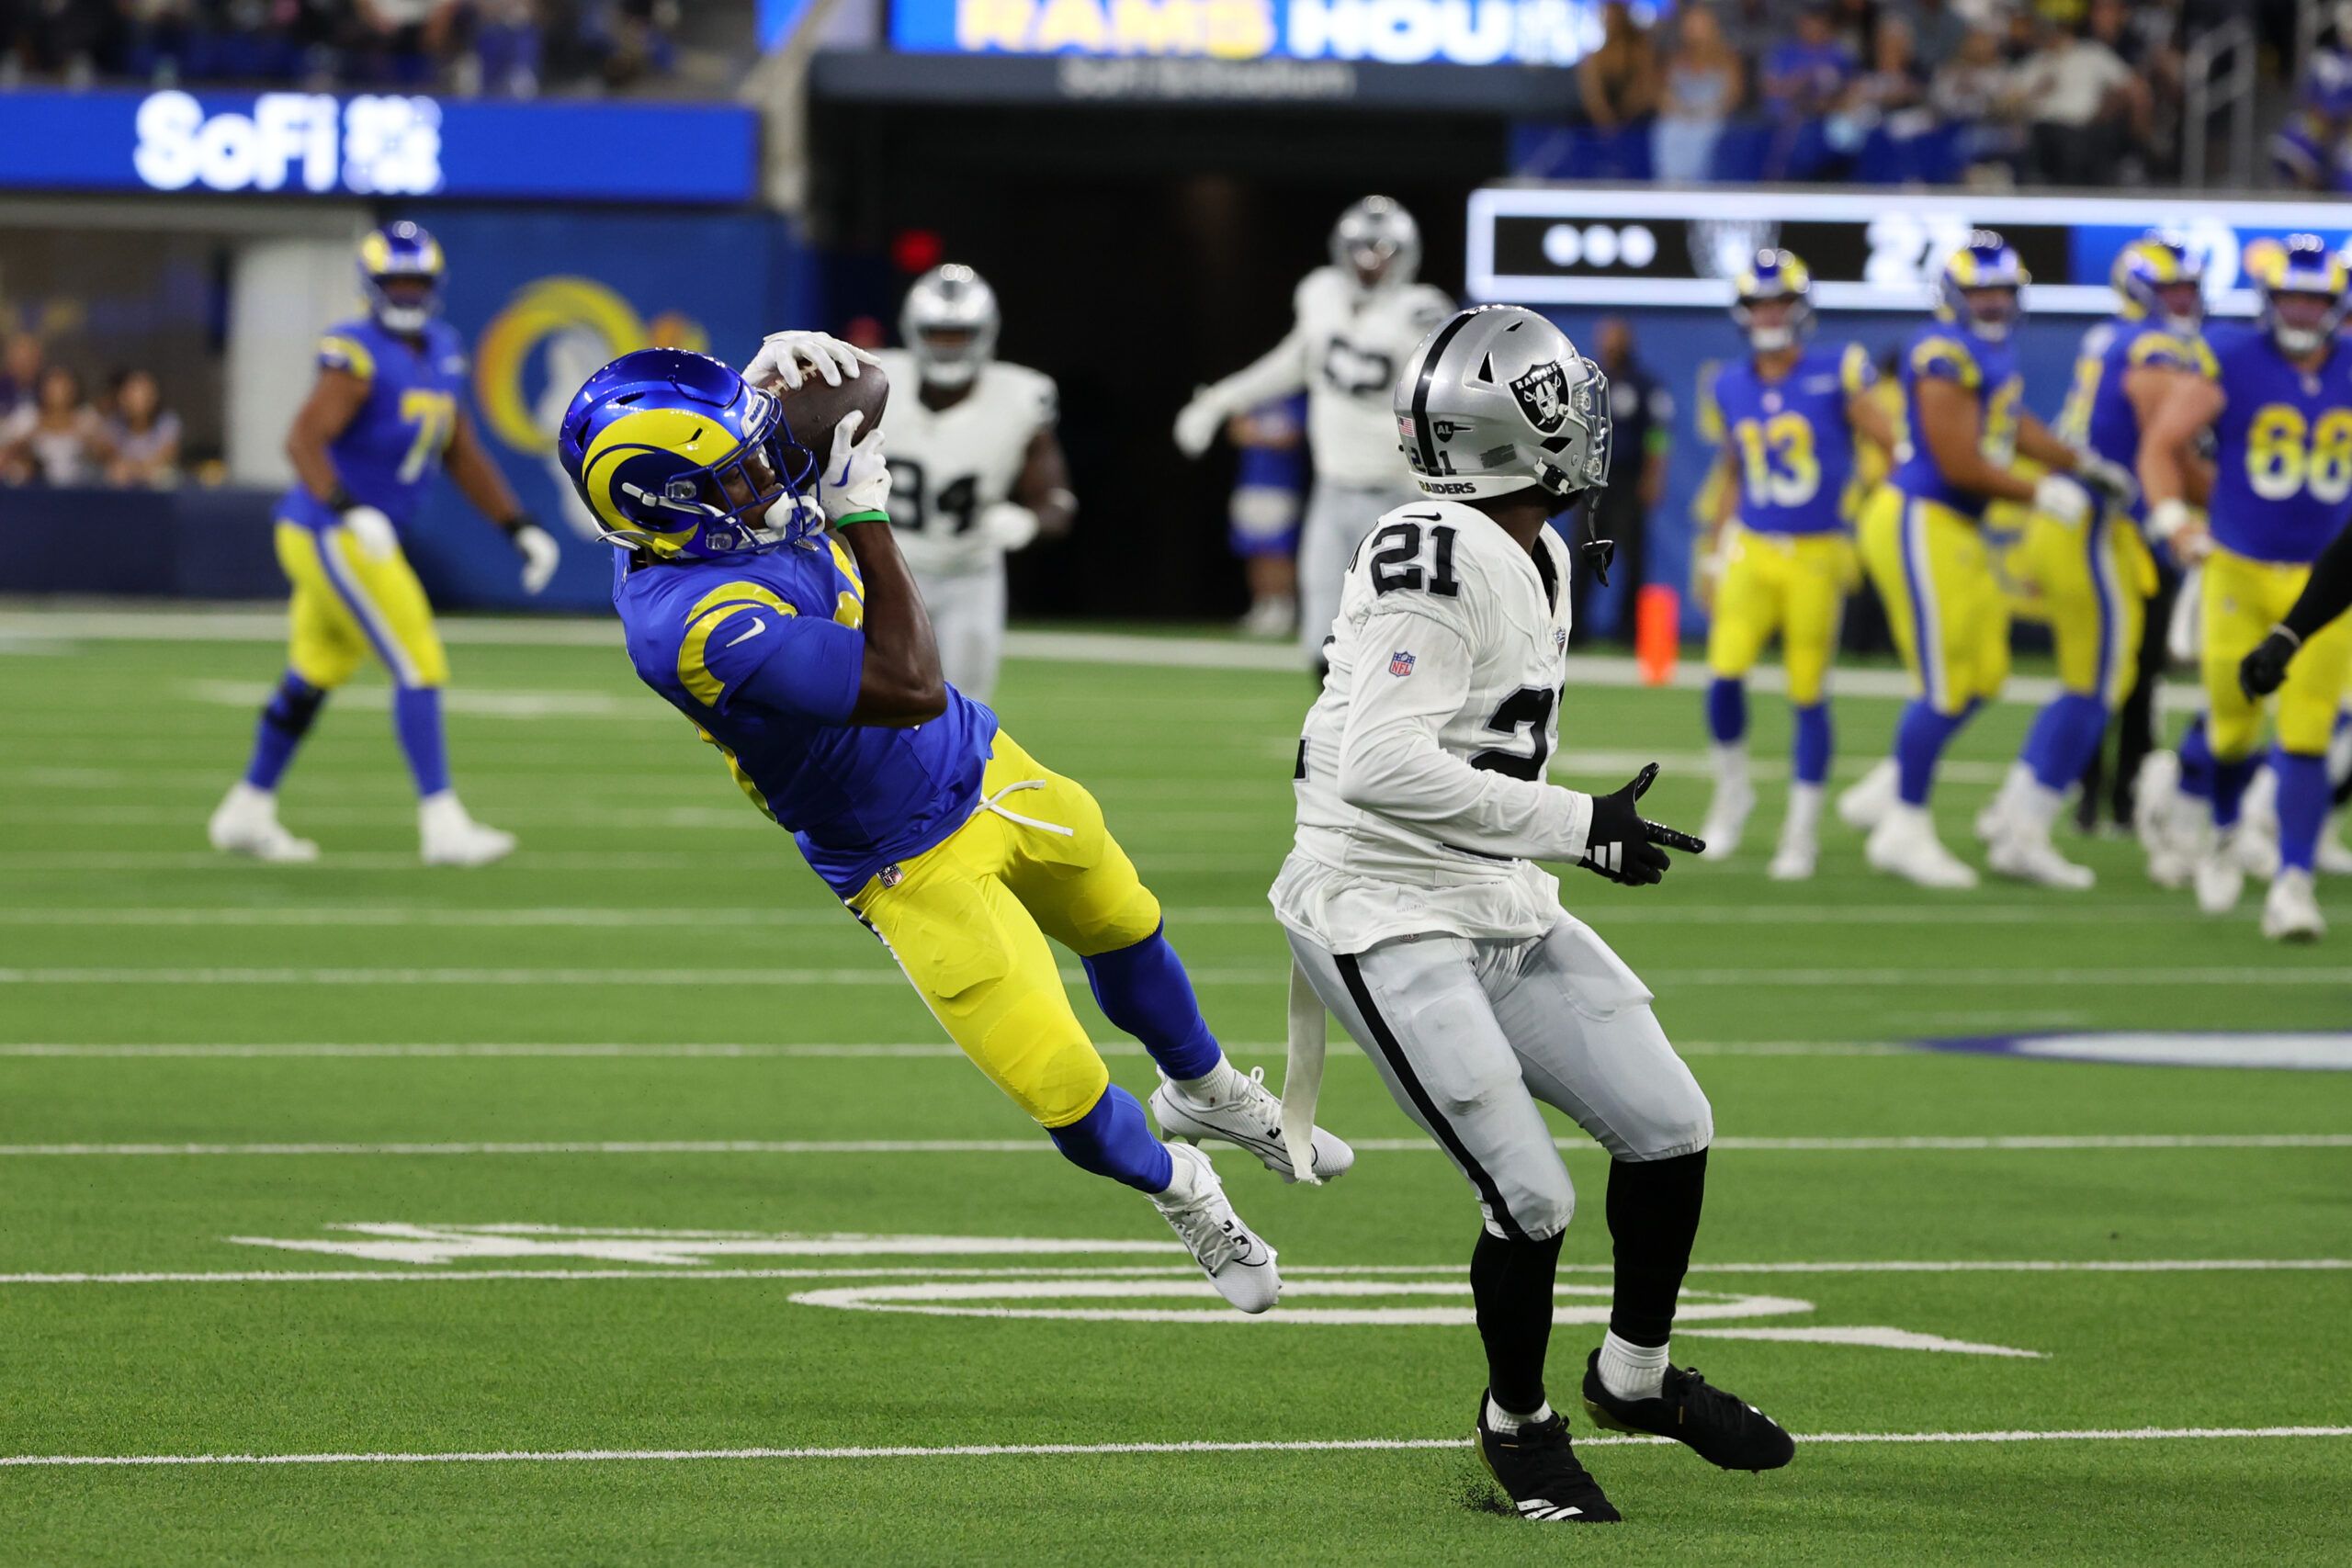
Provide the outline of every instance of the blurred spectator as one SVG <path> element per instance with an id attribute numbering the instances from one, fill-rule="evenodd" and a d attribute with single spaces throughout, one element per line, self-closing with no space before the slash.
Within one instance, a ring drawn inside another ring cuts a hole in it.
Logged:
<path id="1" fill-rule="evenodd" d="M 1846 134 L 1857 138 L 1894 116 L 1924 103 L 1926 84 L 1915 57 L 1913 35 L 1907 22 L 1890 17 L 1880 23 L 1873 46 L 1871 67 L 1854 79 L 1839 107 L 1839 114 L 1854 128 Z"/>
<path id="2" fill-rule="evenodd" d="M 2274 165 L 2286 184 L 2310 190 L 2336 191 L 2352 190 L 2352 157 L 2346 154 L 2352 142 L 2352 54 L 2340 44 L 2315 49 L 2300 85 L 2296 102 L 2270 144 Z"/>
<path id="3" fill-rule="evenodd" d="M 535 96 L 538 89 L 543 58 L 543 42 L 537 0 L 467 0 L 458 7 L 457 28 L 467 40 L 452 73 L 459 91 L 467 93 L 491 92 L 516 97 Z"/>
<path id="4" fill-rule="evenodd" d="M 1596 129 L 1610 132 L 1638 124 L 1654 114 L 1658 97 L 1658 66 L 1655 49 L 1648 32 L 1634 21 L 1624 0 L 1609 0 L 1603 10 L 1603 42 L 1577 64 L 1579 93 L 1586 116 Z"/>
<path id="5" fill-rule="evenodd" d="M 98 476 L 106 451 L 105 434 L 97 413 L 86 401 L 80 378 L 68 367 L 51 363 L 40 372 L 35 403 L 18 407 L 0 426 L 0 479 L 17 484 L 35 482 L 59 487 L 91 484 Z"/>
<path id="6" fill-rule="evenodd" d="M 2147 86 L 2105 44 L 2062 28 L 2048 31 L 2041 50 L 2019 65 L 2013 88 L 2030 118 L 2031 160 L 2041 179 L 2062 185 L 2089 186 L 2143 182 L 2146 171 L 2140 152 L 2149 134 L 2152 105 Z"/>
<path id="7" fill-rule="evenodd" d="M 0 350 L 0 422 L 4 422 L 19 408 L 32 405 L 37 396 L 39 380 L 46 357 L 40 339 L 30 332 L 16 332 L 8 337 L 4 350 Z"/>
<path id="8" fill-rule="evenodd" d="M 1590 504 L 1596 532 L 1616 542 L 1610 579 L 1621 609 L 1615 630 L 1621 640 L 1633 639 L 1633 609 L 1646 575 L 1646 543 L 1650 518 L 1663 496 L 1674 406 L 1671 393 L 1636 357 L 1633 329 L 1623 318 L 1601 319 L 1596 330 L 1596 357 L 1608 379 L 1611 418 L 1610 483 Z M 1573 575 L 1575 624 L 1589 628 L 1591 574 L 1580 571 Z"/>
<path id="9" fill-rule="evenodd" d="M 1728 0 L 1717 8 L 1719 23 L 1728 44 L 1752 71 L 1780 41 L 1787 30 L 1786 0 Z"/>
<path id="10" fill-rule="evenodd" d="M 1793 36 L 1772 51 L 1764 62 L 1762 93 L 1775 129 L 1765 171 L 1770 178 L 1807 178 L 1827 162 L 1827 145 L 1822 130 L 1826 118 L 1857 73 L 1856 58 L 1838 40 L 1829 9 L 1816 5 L 1800 14 Z"/>
<path id="11" fill-rule="evenodd" d="M 1913 58 L 1920 73 L 1930 78 L 1958 54 L 1972 28 L 1950 0 L 1901 0 L 1883 8 L 1882 18 L 1900 21 L 1910 30 Z"/>
<path id="12" fill-rule="evenodd" d="M 1929 88 L 1928 104 L 1945 123 L 1958 128 L 1957 161 L 1971 178 L 1981 184 L 1987 174 L 1996 172 L 2004 179 L 2013 180 L 2021 165 L 2025 145 L 2022 129 L 2007 118 L 2012 68 L 2002 59 L 2000 35 L 1987 28 L 1978 28 L 1967 34 L 1957 54 L 1936 73 Z"/>
<path id="13" fill-rule="evenodd" d="M 1727 120 L 1741 106 L 1743 85 L 1742 63 L 1726 40 L 1715 13 L 1705 5 L 1692 5 L 1677 15 L 1675 42 L 1663 68 L 1661 104 L 1653 130 L 1653 164 L 1656 178 L 1669 183 L 1698 183 L 1713 176 L 1714 152 Z"/>
<path id="14" fill-rule="evenodd" d="M 163 407 L 159 382 L 151 371 L 135 367 L 118 372 L 113 382 L 113 409 L 105 423 L 105 445 L 108 454 L 106 475 L 108 484 L 127 488 L 166 488 L 177 482 L 182 426 L 177 415 Z"/>

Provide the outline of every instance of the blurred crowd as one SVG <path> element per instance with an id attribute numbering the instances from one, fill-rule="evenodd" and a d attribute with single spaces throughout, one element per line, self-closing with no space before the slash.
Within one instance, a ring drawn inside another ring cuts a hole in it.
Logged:
<path id="1" fill-rule="evenodd" d="M 2219 22 L 2258 10 L 2262 0 L 1694 0 L 1645 28 L 1624 3 L 1604 7 L 1604 42 L 1577 66 L 1577 111 L 1615 173 L 1677 182 L 1741 179 L 2111 186 L 2143 183 L 2177 173 L 2183 52 L 2190 38 Z"/>
<path id="2" fill-rule="evenodd" d="M 684 0 L 0 0 L 0 87 L 28 79 L 82 85 L 126 79 L 163 85 L 211 83 L 297 85 L 306 87 L 373 86 L 527 96 L 546 87 L 622 86 L 667 73 L 673 64 L 672 35 Z"/>
<path id="3" fill-rule="evenodd" d="M 0 485 L 19 486 L 144 488 L 171 486 L 180 480 L 182 463 L 180 418 L 165 407 L 158 378 L 147 368 L 132 367 L 113 371 L 95 398 L 77 369 L 50 358 L 40 337 L 18 332 L 0 346 Z"/>

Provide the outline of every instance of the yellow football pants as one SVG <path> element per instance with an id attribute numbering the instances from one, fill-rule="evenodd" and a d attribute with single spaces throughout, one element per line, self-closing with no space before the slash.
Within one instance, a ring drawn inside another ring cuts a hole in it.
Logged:
<path id="1" fill-rule="evenodd" d="M 293 672 L 312 686 L 328 691 L 346 682 L 372 650 L 398 684 L 404 687 L 440 687 L 448 682 L 447 661 L 424 590 L 396 543 L 386 553 L 370 549 L 341 525 L 316 533 L 295 523 L 280 519 L 274 533 L 277 558 L 290 584 L 288 664 Z"/>
<path id="2" fill-rule="evenodd" d="M 1761 533 L 1735 526 L 1725 543 L 1723 573 L 1715 592 L 1707 656 L 1713 674 L 1725 678 L 1743 677 L 1756 663 L 1765 644 L 1777 634 L 1781 640 L 1792 704 L 1806 707 L 1821 702 L 1838 639 L 1844 600 L 1859 575 L 1852 543 L 1841 533 L 1798 535 Z"/>
<path id="3" fill-rule="evenodd" d="M 2209 739 L 2216 758 L 2229 762 L 2254 753 L 2260 739 L 2262 705 L 2246 697 L 2238 684 L 2238 665 L 2290 608 L 2309 576 L 2310 567 L 2257 561 L 2217 547 L 2202 567 L 2202 673 L 2209 706 Z M 2308 755 L 2325 754 L 2352 667 L 2352 616 L 2341 616 L 2311 637 L 2294 656 L 2278 695 L 2278 740 L 2286 751 Z"/>
<path id="4" fill-rule="evenodd" d="M 1863 513 L 1860 532 L 1862 558 L 1883 604 L 1896 643 L 1923 698 L 1939 713 L 1957 716 L 1975 701 L 1997 695 L 2009 671 L 2007 610 L 1979 527 L 1959 512 L 1885 485 L 1873 493 Z"/>
<path id="5" fill-rule="evenodd" d="M 2145 605 L 2157 585 L 2156 565 L 2130 517 L 2117 513 L 2074 527 L 2037 513 L 2027 525 L 2018 565 L 2036 586 L 2049 619 L 2061 683 L 2066 692 L 2096 697 L 2111 708 L 2119 705 L 2132 683 L 2145 627 Z"/>
<path id="6" fill-rule="evenodd" d="M 1149 937 L 1161 922 L 1160 907 L 1105 825 L 1100 807 L 1081 784 L 1046 770 L 1001 730 L 982 782 L 984 807 L 944 841 L 880 874 L 846 902 L 853 912 L 880 937 L 947 1032 L 983 1072 L 1040 1124 L 1054 1129 L 1077 1122 L 1091 1109 L 1108 1086 L 1108 1070 L 1071 1009 L 1047 937 L 1084 957 L 1128 946 Z"/>

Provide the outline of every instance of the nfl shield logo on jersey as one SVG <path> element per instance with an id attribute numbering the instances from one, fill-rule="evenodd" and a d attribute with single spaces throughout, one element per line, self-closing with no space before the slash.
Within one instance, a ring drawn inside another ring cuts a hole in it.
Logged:
<path id="1" fill-rule="evenodd" d="M 1557 361 L 1549 361 L 1533 367 L 1510 384 L 1530 423 L 1547 434 L 1557 430 L 1566 418 L 1565 370 Z"/>
<path id="2" fill-rule="evenodd" d="M 1417 659 L 1413 653 L 1400 650 L 1393 652 L 1387 668 L 1392 676 L 1400 677 L 1409 676 L 1413 671 Z"/>

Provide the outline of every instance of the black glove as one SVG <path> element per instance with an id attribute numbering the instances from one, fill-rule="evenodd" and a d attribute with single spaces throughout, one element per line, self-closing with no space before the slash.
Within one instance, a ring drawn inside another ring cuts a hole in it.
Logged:
<path id="1" fill-rule="evenodd" d="M 1605 587 L 1608 582 L 1608 570 L 1612 562 L 1615 546 L 1612 538 L 1599 535 L 1592 514 L 1591 502 L 1587 501 L 1583 519 L 1586 538 L 1579 547 L 1579 553 L 1598 583 Z"/>
<path id="2" fill-rule="evenodd" d="M 2301 639 L 2284 626 L 2273 627 L 2262 642 L 2242 660 L 2238 673 L 2239 685 L 2248 698 L 2258 699 L 2276 692 L 2282 683 L 2290 662 L 2301 647 Z"/>
<path id="3" fill-rule="evenodd" d="M 1705 849 L 1703 841 L 1675 829 L 1645 820 L 1638 813 L 1635 805 L 1657 775 L 1658 764 L 1647 764 L 1629 784 L 1612 794 L 1593 796 L 1593 810 L 1586 853 L 1577 863 L 1612 881 L 1635 886 L 1658 883 L 1672 862 L 1658 845 L 1699 854 Z"/>

